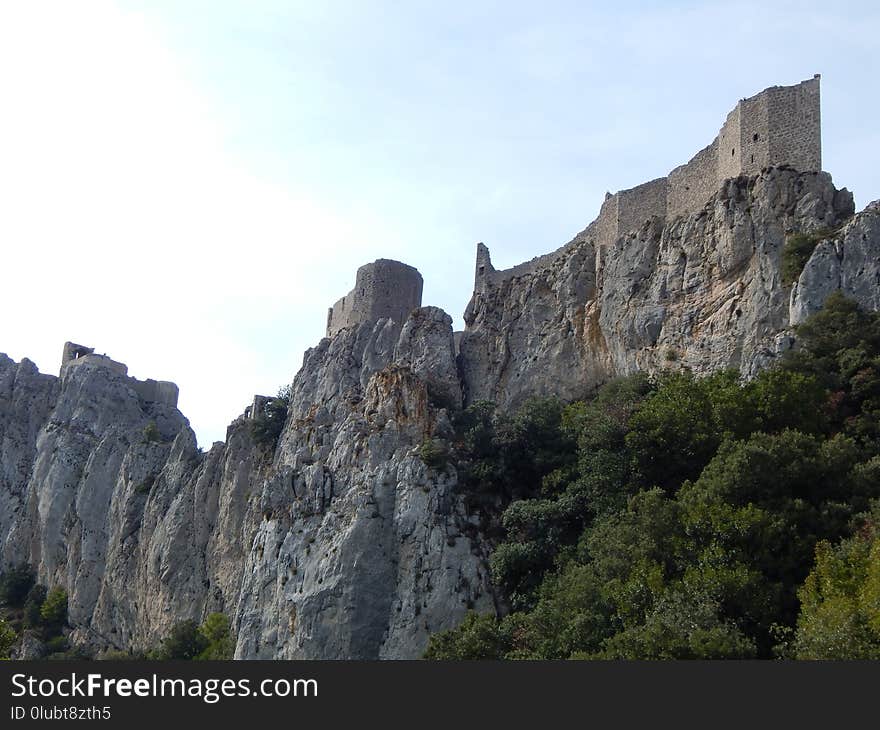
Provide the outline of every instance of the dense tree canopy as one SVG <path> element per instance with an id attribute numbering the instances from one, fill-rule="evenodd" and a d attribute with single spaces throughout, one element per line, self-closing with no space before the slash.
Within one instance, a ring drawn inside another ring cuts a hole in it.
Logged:
<path id="1" fill-rule="evenodd" d="M 459 628 L 432 636 L 427 658 L 609 658 L 876 657 L 880 643 L 880 545 L 877 536 L 880 490 L 880 316 L 863 312 L 838 294 L 830 296 L 824 309 L 799 328 L 799 346 L 773 368 L 746 382 L 730 371 L 699 378 L 684 370 L 668 370 L 652 378 L 638 374 L 606 385 L 593 400 L 564 405 L 552 400 L 529 401 L 513 416 L 503 417 L 488 402 L 475 405 L 461 416 L 461 440 L 455 453 L 465 486 L 483 505 L 503 501 L 498 544 L 491 557 L 492 575 L 507 605 L 503 617 L 470 615 Z"/>

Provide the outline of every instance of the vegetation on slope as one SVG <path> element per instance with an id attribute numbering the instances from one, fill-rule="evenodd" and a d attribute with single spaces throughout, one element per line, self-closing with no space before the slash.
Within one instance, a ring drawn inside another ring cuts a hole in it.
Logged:
<path id="1" fill-rule="evenodd" d="M 37 583 L 35 571 L 26 564 L 19 564 L 0 574 L 0 659 L 9 658 L 12 649 L 24 632 L 28 632 L 33 638 L 44 645 L 49 659 L 81 658 L 81 653 L 69 646 L 67 638 L 68 598 L 66 591 L 59 587 L 49 590 L 44 586 Z"/>
<path id="2" fill-rule="evenodd" d="M 864 313 L 840 295 L 832 295 L 823 310 L 799 328 L 800 348 L 746 384 L 730 371 L 699 379 L 686 372 L 666 372 L 652 380 L 640 374 L 606 385 L 594 400 L 565 406 L 552 400 L 530 401 L 513 417 L 502 417 L 486 402 L 470 407 L 459 420 L 458 464 L 468 496 L 491 518 L 492 508 L 508 502 L 497 525 L 500 541 L 491 558 L 493 577 L 509 607 L 504 617 L 470 614 L 458 628 L 433 635 L 425 657 L 438 659 L 519 658 L 663 658 L 880 657 L 880 587 L 878 534 L 880 486 L 880 315 Z"/>
<path id="3" fill-rule="evenodd" d="M 35 571 L 26 564 L 19 564 L 0 574 L 0 660 L 9 658 L 13 648 L 27 632 L 33 640 L 43 645 L 46 658 L 51 660 L 92 658 L 83 648 L 70 646 L 67 636 L 67 592 L 57 587 L 47 591 L 46 587 L 37 583 Z M 113 650 L 104 653 L 97 658 L 104 659 L 211 660 L 232 659 L 236 641 L 228 617 L 221 613 L 210 613 L 201 625 L 192 620 L 176 623 L 159 646 L 145 655 Z"/>
<path id="4" fill-rule="evenodd" d="M 291 387 L 287 385 L 280 388 L 275 398 L 267 400 L 259 413 L 255 413 L 249 425 L 251 436 L 257 444 L 274 449 L 283 430 L 287 417 L 291 393 Z"/>
<path id="5" fill-rule="evenodd" d="M 793 233 L 786 237 L 782 253 L 781 269 L 783 284 L 790 285 L 796 282 L 819 243 L 834 237 L 838 231 L 826 228 L 822 228 L 810 233 Z"/>
<path id="6" fill-rule="evenodd" d="M 166 660 L 220 660 L 233 658 L 235 642 L 230 629 L 230 620 L 222 613 L 210 613 L 201 625 L 191 620 L 180 622 L 174 625 L 160 647 L 147 655 L 147 659 Z"/>

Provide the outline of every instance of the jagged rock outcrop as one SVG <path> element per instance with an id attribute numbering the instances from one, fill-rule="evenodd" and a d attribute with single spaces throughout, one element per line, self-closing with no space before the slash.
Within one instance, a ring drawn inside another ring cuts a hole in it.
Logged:
<path id="1" fill-rule="evenodd" d="M 418 656 L 430 632 L 460 621 L 467 608 L 491 609 L 493 601 L 481 546 L 468 537 L 470 523 L 458 496 L 454 469 L 431 469 L 418 457 L 417 448 L 428 438 L 449 429 L 446 405 L 460 402 L 450 317 L 439 309 L 428 307 L 416 310 L 401 328 L 389 320 L 360 324 L 310 350 L 293 384 L 291 413 L 276 456 L 277 475 L 265 483 L 259 500 L 263 517 L 245 568 L 236 620 L 239 633 L 237 656 L 244 658 L 386 658 Z"/>
<path id="2" fill-rule="evenodd" d="M 835 189 L 828 175 L 778 168 L 727 181 L 700 211 L 669 220 L 656 218 L 610 242 L 600 243 L 593 225 L 560 250 L 506 272 L 494 272 L 486 250 L 479 251 L 485 272 L 470 302 L 457 354 L 449 315 L 431 306 L 414 309 L 403 322 L 371 318 L 343 328 L 308 351 L 292 385 L 288 418 L 276 445 L 256 444 L 246 414 L 232 422 L 225 441 L 202 453 L 184 416 L 170 403 L 147 401 L 124 374 L 95 357 L 67 364 L 60 379 L 0 354 L 0 560 L 4 566 L 24 561 L 36 566 L 42 583 L 67 588 L 74 641 L 94 648 L 152 648 L 177 621 L 221 610 L 233 618 L 238 658 L 406 658 L 420 656 L 430 632 L 456 625 L 468 608 L 486 611 L 495 605 L 478 518 L 468 514 L 454 466 L 428 466 L 419 455 L 427 440 L 452 438 L 451 416 L 462 404 L 485 398 L 511 408 L 533 393 L 578 398 L 612 376 L 642 369 L 689 367 L 700 373 L 731 366 L 749 376 L 792 344 L 793 326 L 820 307 L 831 290 L 840 289 L 869 308 L 880 309 L 880 203 L 853 216 L 851 195 Z M 785 286 L 779 268 L 787 233 L 832 230 L 817 246 L 795 285 Z"/>
<path id="3" fill-rule="evenodd" d="M 798 324 L 820 309 L 828 295 L 835 290 L 841 290 L 869 310 L 880 310 L 880 228 L 880 200 L 869 205 L 836 234 L 829 236 L 818 244 L 791 292 L 790 303 L 790 321 L 792 325 Z"/>
<path id="4" fill-rule="evenodd" d="M 876 274 L 880 252 L 876 207 L 870 207 L 853 218 L 852 195 L 834 187 L 827 173 L 802 173 L 778 167 L 755 176 L 729 179 L 699 212 L 665 221 L 657 217 L 605 246 L 598 246 L 592 226 L 555 254 L 509 276 L 502 271 L 484 279 L 469 304 L 460 347 L 464 388 L 469 403 L 484 398 L 512 408 L 531 394 L 554 394 L 566 398 L 581 397 L 611 376 L 681 366 L 702 374 L 721 368 L 734 368 L 749 376 L 792 344 L 791 326 L 821 305 L 828 292 L 837 287 L 869 308 L 878 306 Z M 793 294 L 783 283 L 780 268 L 786 234 L 836 228 L 848 224 L 814 252 Z"/>
<path id="5" fill-rule="evenodd" d="M 235 618 L 239 657 L 402 658 L 419 656 L 430 631 L 454 625 L 469 607 L 491 609 L 493 600 L 481 548 L 464 534 L 473 531 L 456 492 L 456 471 L 428 469 L 416 452 L 426 438 L 449 429 L 446 407 L 460 403 L 450 317 L 431 307 L 416 310 L 402 327 L 386 319 L 348 329 L 309 352 L 292 388 L 289 422 L 274 451 L 255 445 L 244 417 L 231 424 L 226 441 L 201 454 L 185 419 L 174 407 L 142 400 L 118 371 L 88 361 L 65 369 L 62 379 L 38 374 L 32 363 L 0 359 L 0 440 L 3 450 L 3 562 L 8 565 L 25 561 L 37 567 L 41 583 L 66 587 L 75 641 L 93 646 L 144 649 L 154 646 L 175 622 L 220 610 Z"/>
<path id="6" fill-rule="evenodd" d="M 21 519 L 26 498 L 27 487 L 36 459 L 36 448 L 37 438 L 57 400 L 59 388 L 58 379 L 52 376 L 40 374 L 35 364 L 25 358 L 18 365 L 4 354 L 0 353 L 0 538 L 5 538 Z M 0 558 L 7 563 L 11 561 L 5 543 L 0 543 Z"/>
<path id="7" fill-rule="evenodd" d="M 253 447 L 248 438 L 244 454 L 239 449 L 241 440 L 234 437 L 205 456 L 200 454 L 185 418 L 172 406 L 142 401 L 123 375 L 107 367 L 87 362 L 65 369 L 64 377 L 15 378 L 10 402 L 45 403 L 40 424 L 24 432 L 4 429 L 3 442 L 33 456 L 14 521 L 2 537 L 4 564 L 26 562 L 37 567 L 41 582 L 67 588 L 70 620 L 76 630 L 75 639 L 95 646 L 148 646 L 181 618 L 199 618 L 207 606 L 221 606 L 236 598 L 243 550 L 236 538 L 246 526 L 241 509 L 230 511 L 223 506 L 237 494 L 236 468 L 249 479 L 255 476 L 246 459 Z M 0 361 L 0 377 L 7 376 L 15 367 Z M 155 424 L 155 434 L 147 439 L 147 424 Z M 239 548 L 230 557 L 228 542 Z M 232 586 L 223 581 L 232 573 Z"/>

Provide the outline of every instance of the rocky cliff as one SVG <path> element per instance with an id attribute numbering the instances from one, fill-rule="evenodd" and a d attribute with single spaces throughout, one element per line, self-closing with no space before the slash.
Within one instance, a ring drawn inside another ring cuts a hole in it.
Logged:
<path id="1" fill-rule="evenodd" d="M 239 658 L 402 658 L 419 656 L 430 632 L 456 625 L 468 608 L 491 610 L 495 601 L 486 568 L 487 546 L 463 503 L 454 466 L 430 467 L 418 455 L 426 439 L 450 437 L 452 413 L 465 403 L 488 398 L 510 408 L 532 393 L 578 398 L 615 374 L 687 366 L 698 372 L 733 366 L 749 376 L 794 343 L 792 326 L 821 306 L 829 291 L 840 289 L 869 308 L 880 309 L 880 204 L 853 215 L 851 195 L 835 189 L 828 175 L 777 168 L 726 182 L 701 211 L 670 220 L 655 219 L 601 247 L 589 227 L 561 250 L 514 271 L 478 279 L 457 354 L 449 315 L 433 307 L 416 308 L 403 323 L 384 319 L 348 327 L 309 350 L 292 385 L 288 419 L 275 447 L 254 442 L 246 415 L 231 423 L 226 440 L 201 453 L 185 418 L 173 406 L 144 400 L 119 373 L 96 362 L 75 363 L 59 377 L 40 374 L 32 363 L 0 356 L 0 557 L 5 566 L 25 561 L 37 567 L 41 582 L 66 587 L 75 639 L 96 649 L 153 647 L 176 621 L 221 610 L 233 618 Z M 782 281 L 781 260 L 787 234 L 815 233 L 818 244 L 793 286 Z"/>
<path id="2" fill-rule="evenodd" d="M 303 368 L 293 382 L 288 422 L 275 450 L 255 444 L 244 417 L 234 421 L 224 442 L 201 454 L 186 420 L 175 408 L 142 400 L 119 372 L 89 361 L 65 369 L 62 379 L 39 374 L 32 363 L 0 359 L 0 439 L 3 469 L 0 486 L 3 563 L 37 565 L 41 583 L 66 586 L 75 640 L 97 649 L 112 647 L 144 649 L 154 646 L 175 622 L 221 610 L 234 618 L 240 658 L 369 658 L 418 656 L 430 632 L 455 625 L 469 607 L 491 610 L 493 602 L 481 547 L 466 536 L 474 532 L 457 494 L 454 469 L 429 469 L 416 453 L 426 438 L 449 431 L 448 408 L 461 403 L 450 316 L 431 307 L 416 310 L 402 326 L 387 319 L 347 329 L 307 353 Z"/>
<path id="3" fill-rule="evenodd" d="M 870 307 L 877 308 L 878 220 L 876 204 L 854 218 L 852 196 L 845 189 L 837 191 L 827 173 L 803 173 L 776 167 L 755 176 L 729 179 L 699 212 L 669 220 L 654 218 L 605 246 L 598 245 L 595 225 L 587 228 L 558 252 L 507 272 L 478 273 L 476 290 L 465 314 L 467 328 L 461 338 L 462 377 L 468 403 L 484 398 L 510 407 L 532 394 L 556 394 L 566 398 L 582 397 L 613 375 L 685 366 L 698 373 L 732 367 L 749 376 L 792 344 L 791 326 L 822 305 L 825 295 L 836 287 Z M 794 288 L 784 285 L 781 274 L 782 251 L 788 234 L 828 231 L 827 240 L 819 245 Z"/>

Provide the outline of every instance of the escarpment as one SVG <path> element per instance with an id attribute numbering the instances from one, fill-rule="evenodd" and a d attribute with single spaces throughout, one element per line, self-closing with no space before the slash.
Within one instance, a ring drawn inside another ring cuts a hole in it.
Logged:
<path id="1" fill-rule="evenodd" d="M 454 469 L 427 467 L 417 452 L 426 439 L 451 436 L 450 410 L 461 403 L 450 317 L 437 308 L 416 308 L 403 323 L 384 318 L 347 328 L 308 352 L 291 389 L 289 416 L 277 444 L 261 445 L 252 438 L 247 415 L 231 423 L 226 440 L 202 454 L 184 417 L 170 404 L 143 400 L 122 370 L 96 358 L 65 369 L 62 379 L 38 374 L 33 364 L 0 358 L 0 420 L 4 458 L 3 563 L 36 565 L 41 583 L 66 587 L 75 641 L 97 650 L 111 647 L 142 650 L 155 646 L 175 622 L 220 610 L 234 618 L 239 658 L 401 658 L 418 656 L 432 631 L 453 626 L 470 607 L 488 611 L 495 605 L 482 546 L 473 539 L 476 521 L 464 509 Z"/>
<path id="2" fill-rule="evenodd" d="M 387 319 L 355 325 L 309 351 L 292 387 L 290 415 L 276 452 L 274 475 L 265 482 L 258 497 L 262 519 L 245 566 L 236 618 L 239 634 L 237 656 L 268 658 L 397 658 L 418 656 L 430 632 L 460 621 L 468 607 L 491 610 L 493 599 L 481 545 L 472 541 L 473 524 L 457 491 L 454 468 L 430 468 L 419 458 L 418 447 L 431 436 L 451 437 L 448 403 L 460 402 L 450 316 L 433 307 L 414 310 L 403 325 Z M 443 402 L 434 395 L 440 391 L 449 399 Z"/>
<path id="3" fill-rule="evenodd" d="M 469 511 L 455 465 L 422 458 L 425 443 L 452 441 L 454 415 L 466 404 L 485 399 L 511 409 L 533 394 L 580 398 L 611 377 L 640 370 L 736 368 L 748 378 L 794 344 L 794 328 L 838 289 L 868 309 L 880 310 L 880 203 L 855 213 L 851 195 L 818 169 L 818 78 L 793 87 L 778 87 L 739 103 L 712 144 L 668 176 L 607 198 L 599 217 L 562 248 L 505 271 L 495 271 L 487 246 L 478 245 L 474 293 L 465 313 L 466 331 L 453 334 L 451 317 L 435 307 L 421 306 L 422 276 L 406 264 L 381 259 L 360 269 L 354 289 L 328 312 L 327 336 L 308 352 L 292 382 L 284 425 L 268 441 L 255 438 L 253 424 L 271 399 L 261 396 L 229 426 L 226 441 L 202 453 L 185 417 L 178 410 L 174 383 L 130 379 L 124 365 L 76 344 L 65 347 L 61 377 L 41 374 L 33 363 L 0 356 L 0 559 L 4 568 L 22 562 L 35 566 L 41 583 L 67 589 L 73 641 L 95 650 L 153 648 L 174 623 L 220 610 L 232 618 L 237 658 L 413 658 L 421 655 L 430 633 L 457 625 L 467 610 L 490 611 L 497 605 L 487 563 L 490 541 L 480 533 L 480 519 Z M 793 276 L 785 258 L 795 236 L 814 246 Z"/>
<path id="4" fill-rule="evenodd" d="M 687 367 L 699 374 L 732 367 L 750 376 L 793 344 L 791 327 L 820 307 L 830 290 L 840 289 L 867 307 L 877 307 L 877 210 L 871 206 L 854 218 L 851 194 L 835 188 L 828 174 L 772 167 L 756 175 L 727 180 L 699 211 L 667 220 L 654 217 L 606 244 L 591 225 L 563 249 L 518 271 L 479 273 L 491 264 L 486 247 L 479 247 L 477 285 L 465 315 L 466 327 L 460 341 L 463 382 L 468 403 L 484 399 L 512 407 L 534 394 L 582 397 L 610 377 L 637 371 Z M 784 283 L 781 270 L 786 240 L 796 233 L 824 236 L 794 287 Z"/>

